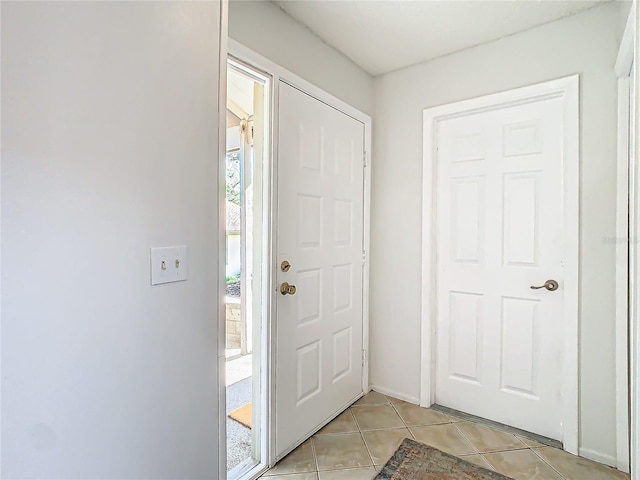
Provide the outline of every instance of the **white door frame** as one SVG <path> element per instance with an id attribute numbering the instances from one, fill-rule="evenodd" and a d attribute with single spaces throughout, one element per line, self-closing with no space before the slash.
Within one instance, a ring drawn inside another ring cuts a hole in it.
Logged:
<path id="1" fill-rule="evenodd" d="M 618 78 L 618 99 L 617 162 L 618 166 L 617 189 L 618 194 L 616 224 L 616 461 L 618 469 L 632 473 L 632 478 L 638 478 L 640 465 L 640 383 L 637 378 L 640 367 L 640 330 L 638 326 L 638 313 L 640 309 L 640 256 L 638 252 L 638 241 L 640 233 L 640 195 L 638 163 L 637 131 L 630 131 L 635 115 L 635 128 L 638 129 L 637 90 L 640 85 L 636 53 L 638 12 L 637 1 L 633 0 L 615 64 L 615 72 Z M 631 76 L 634 63 L 636 72 L 636 90 L 631 89 Z"/>
<path id="2" fill-rule="evenodd" d="M 573 454 L 578 454 L 578 310 L 579 292 L 578 273 L 579 263 L 579 76 L 575 75 L 556 80 L 441 106 L 425 109 L 423 117 L 423 190 L 422 231 L 422 300 L 421 323 L 421 375 L 420 404 L 426 408 L 435 402 L 436 342 L 436 262 L 437 256 L 435 231 L 437 207 L 436 200 L 436 143 L 437 125 L 439 121 L 550 98 L 563 98 L 564 152 L 563 179 L 564 215 L 565 236 L 563 250 L 565 277 L 563 284 L 564 317 L 566 321 L 563 336 L 564 363 L 562 375 L 563 381 L 563 439 L 564 449 Z"/>
<path id="3" fill-rule="evenodd" d="M 227 73 L 228 1 L 222 0 L 220 4 L 220 20 L 218 70 L 218 127 L 217 131 L 218 151 L 218 157 L 212 160 L 218 163 L 218 176 L 217 180 L 218 192 L 218 203 L 217 207 L 218 219 L 218 268 L 217 277 L 218 281 L 217 324 L 218 337 L 216 370 L 218 383 L 218 403 L 217 407 L 218 423 L 218 477 L 226 480 L 226 381 L 226 285 L 223 280 L 226 276 L 226 262 L 219 260 L 226 258 L 226 162 L 222 161 L 226 156 L 226 133 Z"/>
<path id="4" fill-rule="evenodd" d="M 636 305 L 640 300 L 640 279 L 634 276 L 639 274 L 637 268 L 633 278 L 634 286 L 631 290 L 634 308 L 630 321 L 631 327 L 630 331 L 631 339 L 630 343 L 631 393 L 631 449 L 630 456 L 631 478 L 640 478 L 640 380 L 638 376 L 640 372 L 640 331 Z M 634 126 L 632 131 L 633 139 L 633 147 L 631 151 L 631 158 L 634 165 L 640 165 L 640 149 L 637 144 L 640 139 L 640 83 L 640 67 L 638 63 L 638 52 L 640 52 L 640 33 L 637 26 L 640 22 L 640 10 L 637 0 L 633 0 L 631 15 L 634 30 L 633 39 L 633 58 L 635 65 L 635 72 L 634 79 L 635 87 L 632 93 L 632 115 Z M 632 218 L 635 222 L 640 214 L 640 206 L 634 202 L 633 206 L 634 210 Z M 637 202 L 639 188 L 635 182 L 632 187 Z M 638 232 L 636 228 L 632 233 L 637 241 Z"/>
<path id="5" fill-rule="evenodd" d="M 256 69 L 228 56 L 227 61 L 227 68 L 233 68 L 254 81 L 263 85 L 264 93 L 264 114 L 262 118 L 265 129 L 262 141 L 262 156 L 263 160 L 262 173 L 259 178 L 262 183 L 262 202 L 267 198 L 270 192 L 270 183 L 269 176 L 270 162 L 269 147 L 270 141 L 269 132 L 271 127 L 270 122 L 270 98 L 267 94 L 272 87 L 270 77 L 262 74 Z M 260 273 L 262 277 L 260 284 L 261 288 L 252 292 L 253 297 L 259 296 L 261 300 L 265 299 L 265 304 L 261 305 L 260 315 L 261 323 L 258 329 L 252 329 L 255 335 L 259 330 L 260 342 L 253 342 L 253 368 L 256 372 L 256 364 L 267 365 L 269 358 L 267 353 L 269 348 L 267 337 L 262 333 L 268 331 L 269 319 L 267 312 L 270 297 L 266 279 L 268 272 L 261 268 Z M 265 410 L 268 404 L 265 394 L 261 396 L 258 406 L 254 404 L 253 415 L 261 419 L 259 428 L 252 430 L 253 444 L 260 453 L 261 460 L 267 457 L 267 448 L 263 439 L 267 438 L 268 426 L 265 415 L 261 415 Z M 247 461 L 242 463 L 233 470 L 233 475 L 220 478 L 232 477 L 232 479 L 249 478 L 255 478 L 257 472 L 266 470 L 265 461 L 257 464 Z M 269 225 L 262 216 L 264 230 L 262 243 L 253 243 L 254 252 L 258 248 L 262 249 L 260 256 L 263 265 L 267 262 L 266 257 L 271 248 Z M 256 389 L 268 384 L 267 373 L 269 369 L 261 369 L 259 375 L 253 375 L 252 388 Z M 254 309 L 251 316 L 246 318 L 243 311 L 243 321 L 253 322 L 258 312 Z M 225 441 L 219 448 L 224 448 L 225 462 L 226 468 L 226 416 L 222 425 L 225 429 Z M 243 224 L 240 232 L 244 235 L 247 226 Z M 242 296 L 244 297 L 245 287 L 243 284 Z M 222 384 L 226 394 L 226 382 Z M 258 119 L 254 115 L 253 125 Z M 243 297 L 242 306 L 247 303 Z M 266 208 L 264 203 L 260 213 Z M 241 144 L 247 140 L 241 138 Z M 254 206 L 258 203 L 254 197 Z"/>
<path id="6" fill-rule="evenodd" d="M 227 53 L 235 59 L 271 78 L 271 88 L 269 102 L 271 107 L 269 132 L 266 149 L 270 164 L 265 171 L 271 186 L 265 207 L 269 247 L 268 264 L 270 268 L 270 275 L 266 287 L 272 294 L 266 298 L 268 304 L 264 306 L 268 327 L 265 334 L 267 342 L 263 354 L 263 365 L 267 366 L 268 377 L 267 382 L 268 387 L 262 401 L 264 415 L 262 428 L 267 442 L 262 447 L 262 463 L 252 470 L 249 478 L 256 478 L 276 463 L 275 436 L 275 405 L 271 399 L 275 399 L 275 350 L 277 333 L 274 319 L 276 318 L 276 302 L 277 268 L 275 243 L 277 239 L 273 226 L 277 224 L 277 203 L 278 185 L 277 181 L 278 135 L 277 129 L 279 88 L 280 80 L 306 93 L 320 101 L 363 123 L 364 127 L 364 171 L 363 276 L 363 349 L 365 353 L 362 375 L 362 384 L 363 394 L 369 393 L 369 364 L 366 353 L 369 349 L 369 262 L 370 242 L 371 142 L 372 122 L 371 117 L 236 41 L 230 38 L 226 39 L 228 49 L 224 56 L 223 67 L 226 73 Z M 220 399 L 219 420 L 220 430 L 219 459 L 220 457 L 219 479 L 226 479 L 226 397 L 224 377 L 225 371 L 224 345 L 225 331 L 224 314 L 219 323 L 220 353 L 218 361 Z M 224 98 L 220 106 L 226 105 L 226 91 L 222 91 Z M 221 303 L 224 303 L 224 286 L 221 290 Z M 222 166 L 221 178 L 224 183 L 224 170 Z M 224 236 L 224 221 L 220 226 Z M 220 201 L 224 202 L 223 194 Z M 225 139 L 222 143 L 224 149 Z"/>
<path id="7" fill-rule="evenodd" d="M 633 94 L 630 90 L 632 65 L 634 60 L 635 8 L 634 3 L 629 14 L 615 65 L 615 71 L 618 78 L 617 170 L 617 195 L 615 247 L 616 251 L 616 303 L 615 326 L 616 354 L 616 467 L 621 471 L 630 472 L 629 432 L 629 317 L 638 311 L 633 288 L 637 284 L 636 245 L 628 240 L 638 237 L 632 233 L 638 228 L 635 217 L 638 213 L 636 184 L 638 172 L 636 166 L 630 160 L 630 119 Z"/>

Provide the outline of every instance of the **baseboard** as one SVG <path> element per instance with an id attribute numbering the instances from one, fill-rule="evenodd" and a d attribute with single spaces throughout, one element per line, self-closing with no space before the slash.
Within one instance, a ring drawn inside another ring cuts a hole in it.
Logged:
<path id="1" fill-rule="evenodd" d="M 619 461 L 618 460 L 616 468 L 620 471 L 624 473 L 630 473 L 630 466 L 629 462 Z"/>
<path id="2" fill-rule="evenodd" d="M 371 389 L 380 393 L 414 404 L 419 405 L 420 401 L 418 397 L 411 396 L 383 387 L 375 385 L 371 385 Z"/>
<path id="3" fill-rule="evenodd" d="M 579 448 L 579 456 L 616 468 L 617 466 L 617 461 L 615 456 L 603 454 L 599 452 L 586 448 Z"/>

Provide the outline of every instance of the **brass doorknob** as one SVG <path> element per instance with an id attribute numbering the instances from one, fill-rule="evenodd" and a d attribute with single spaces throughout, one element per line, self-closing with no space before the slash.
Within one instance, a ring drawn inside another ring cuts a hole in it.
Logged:
<path id="1" fill-rule="evenodd" d="M 552 280 L 548 280 L 541 286 L 532 286 L 529 288 L 534 289 L 540 289 L 545 288 L 550 291 L 554 291 L 558 289 L 559 285 L 557 281 L 550 279 Z"/>
<path id="2" fill-rule="evenodd" d="M 287 294 L 291 295 L 295 295 L 296 291 L 296 287 L 295 285 L 291 285 L 286 282 L 283 282 L 280 287 L 280 293 L 283 295 L 287 295 Z"/>

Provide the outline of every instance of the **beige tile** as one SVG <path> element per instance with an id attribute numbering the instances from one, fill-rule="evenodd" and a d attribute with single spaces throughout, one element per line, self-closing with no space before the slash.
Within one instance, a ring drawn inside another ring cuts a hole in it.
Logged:
<path id="1" fill-rule="evenodd" d="M 484 454 L 485 459 L 493 466 L 496 471 L 516 480 L 562 480 L 562 477 L 556 472 L 530 449 L 526 449 Z M 586 480 L 586 478 L 581 478 L 575 480 Z"/>
<path id="2" fill-rule="evenodd" d="M 535 453 L 539 455 L 561 474 L 568 479 L 591 480 L 600 480 L 629 479 L 629 475 L 604 465 L 582 458 L 575 456 L 561 450 L 552 447 L 536 448 Z"/>
<path id="3" fill-rule="evenodd" d="M 489 470 L 493 470 L 493 467 L 486 461 L 482 455 L 478 454 L 473 454 L 471 455 L 460 456 L 461 459 L 481 467 L 485 468 Z"/>
<path id="4" fill-rule="evenodd" d="M 466 420 L 462 418 L 450 414 L 446 414 L 450 421 L 454 423 L 461 422 L 465 422 Z"/>
<path id="5" fill-rule="evenodd" d="M 546 445 L 545 445 L 517 435 L 517 438 L 530 448 L 539 448 L 546 447 Z"/>
<path id="6" fill-rule="evenodd" d="M 387 404 L 385 405 L 376 405 L 352 407 L 351 409 L 361 430 L 367 430 L 391 428 L 399 428 L 405 426 L 401 419 L 391 405 Z"/>
<path id="7" fill-rule="evenodd" d="M 360 433 L 345 433 L 347 434 L 325 435 L 313 436 L 313 442 L 319 471 L 320 470 L 329 470 L 371 466 L 372 462 Z"/>
<path id="8" fill-rule="evenodd" d="M 454 424 L 444 424 L 440 425 L 435 425 L 415 427 L 408 428 L 417 441 L 421 442 L 453 455 L 462 455 L 479 453 L 472 445 L 459 431 Z"/>
<path id="9" fill-rule="evenodd" d="M 387 395 L 386 396 L 389 402 L 390 403 L 394 404 L 399 403 L 408 403 L 403 400 Z"/>
<path id="10" fill-rule="evenodd" d="M 260 477 L 270 480 L 318 480 L 318 476 L 317 472 L 311 472 L 307 473 L 295 474 L 290 474 L 271 476 L 266 476 Z"/>
<path id="11" fill-rule="evenodd" d="M 461 422 L 455 424 L 462 432 L 481 453 L 488 452 L 494 452 L 527 448 L 525 444 L 520 441 L 515 435 L 496 430 L 483 425 L 471 422 Z"/>
<path id="12" fill-rule="evenodd" d="M 295 473 L 312 472 L 316 471 L 316 464 L 312 448 L 311 441 L 308 440 L 281 460 L 270 470 L 263 475 L 266 476 L 271 476 L 289 474 Z M 269 480 L 274 480 L 270 478 Z"/>
<path id="13" fill-rule="evenodd" d="M 371 480 L 376 474 L 376 470 L 372 467 L 360 468 L 339 470 L 323 471 L 319 472 L 319 480 Z"/>
<path id="14" fill-rule="evenodd" d="M 359 432 L 358 427 L 352 414 L 350 409 L 347 410 L 334 419 L 334 420 L 320 430 L 317 434 L 333 434 L 338 433 Z"/>
<path id="15" fill-rule="evenodd" d="M 376 430 L 363 432 L 363 437 L 373 460 L 374 465 L 384 465 L 394 453 L 404 438 L 413 438 L 410 432 L 405 428 L 400 429 Z"/>
<path id="16" fill-rule="evenodd" d="M 405 402 L 394 404 L 395 409 L 407 426 L 416 426 L 438 424 L 449 423 L 448 417 L 440 412 Z"/>
<path id="17" fill-rule="evenodd" d="M 403 400 L 395 399 L 388 397 L 390 404 L 391 404 L 395 407 L 397 407 L 399 405 L 411 405 L 410 403 Z"/>
<path id="18" fill-rule="evenodd" d="M 371 391 L 371 392 L 361 398 L 352 405 L 374 405 L 385 404 L 389 403 L 386 396 L 375 391 Z"/>

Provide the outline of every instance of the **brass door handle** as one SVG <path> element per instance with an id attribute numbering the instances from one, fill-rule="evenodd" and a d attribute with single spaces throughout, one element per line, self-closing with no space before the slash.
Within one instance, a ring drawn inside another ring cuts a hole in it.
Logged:
<path id="1" fill-rule="evenodd" d="M 295 285 L 291 285 L 286 282 L 283 282 L 280 287 L 280 293 L 283 295 L 287 295 L 287 294 L 291 295 L 295 295 L 296 291 L 296 287 Z"/>
<path id="2" fill-rule="evenodd" d="M 557 281 L 550 279 L 552 280 L 548 280 L 541 286 L 533 286 L 533 285 L 529 288 L 534 289 L 540 289 L 545 288 L 550 291 L 554 291 L 558 289 L 559 285 Z"/>

